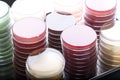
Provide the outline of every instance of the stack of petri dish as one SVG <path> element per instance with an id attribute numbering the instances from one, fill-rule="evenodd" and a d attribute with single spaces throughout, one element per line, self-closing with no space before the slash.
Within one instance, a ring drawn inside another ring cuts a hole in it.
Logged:
<path id="1" fill-rule="evenodd" d="M 67 80 L 87 80 L 92 77 L 96 75 L 96 65 L 97 59 L 96 42 L 97 36 L 95 31 L 92 28 L 85 25 L 75 25 L 77 26 L 70 27 L 64 30 L 61 35 L 62 47 L 64 56 L 66 61 L 65 70 L 65 75 Z"/>
<path id="2" fill-rule="evenodd" d="M 55 12 L 61 13 L 62 14 L 66 14 L 73 15 L 75 17 L 76 23 L 79 23 L 81 20 L 83 12 L 83 2 L 85 1 L 81 0 L 54 0 L 54 8 Z"/>
<path id="3" fill-rule="evenodd" d="M 2 1 L 0 1 L 0 10 L 1 8 L 0 15 L 0 79 L 5 80 L 9 79 L 13 79 L 14 75 L 13 76 L 14 71 L 12 62 L 13 48 L 11 38 L 11 25 L 9 13 L 9 8 L 8 4 Z"/>
<path id="4" fill-rule="evenodd" d="M 103 29 L 101 30 L 100 39 L 100 46 L 99 44 L 100 51 L 99 49 L 98 63 L 99 73 L 101 73 L 114 68 L 120 67 L 120 39 L 119 35 L 120 33 L 119 29 L 120 21 L 116 21 L 113 26 L 113 22 L 112 24 L 111 22 L 112 25 L 109 25 L 109 27 L 105 29 Z M 103 25 L 103 27 L 106 27 L 106 25 Z"/>
<path id="5" fill-rule="evenodd" d="M 72 16 L 68 15 L 64 15 L 54 12 L 52 13 L 48 15 L 47 14 L 46 20 L 46 24 L 48 28 L 48 39 L 49 47 L 54 48 L 60 51 L 61 53 L 62 51 L 61 42 L 60 37 L 62 32 L 65 28 L 70 27 L 75 25 L 75 18 L 71 15 Z"/>
<path id="6" fill-rule="evenodd" d="M 65 60 L 63 56 L 60 51 L 57 50 L 52 48 L 46 48 L 46 50 L 41 53 L 38 54 L 33 56 L 29 56 L 27 59 L 26 66 L 27 69 L 26 70 L 28 78 L 28 79 L 33 80 L 63 80 L 63 75 L 65 64 Z"/>
<path id="7" fill-rule="evenodd" d="M 96 1 L 92 0 L 86 0 L 85 3 L 85 9 L 86 11 L 84 16 L 85 24 L 91 26 L 96 32 L 98 36 L 98 40 L 99 39 L 100 29 L 103 24 L 110 22 L 114 22 L 115 15 L 116 9 L 116 0 L 109 0 L 111 1 L 105 0 L 94 0 Z"/>
<path id="8" fill-rule="evenodd" d="M 26 71 L 25 73 L 26 65 L 25 67 L 26 60 L 29 55 L 34 55 L 35 53 L 33 52 L 39 52 L 43 51 L 46 47 L 46 28 L 45 23 L 38 18 L 32 18 L 28 17 L 30 18 L 25 18 L 18 21 L 13 25 L 12 32 L 13 36 L 14 52 L 14 62 L 15 72 L 17 80 L 26 80 Z"/>

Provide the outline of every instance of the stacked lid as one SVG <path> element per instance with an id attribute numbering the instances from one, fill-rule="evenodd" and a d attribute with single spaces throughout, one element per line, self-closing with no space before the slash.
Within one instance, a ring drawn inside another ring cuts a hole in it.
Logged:
<path id="1" fill-rule="evenodd" d="M 115 68 L 120 66 L 120 39 L 119 35 L 120 37 L 120 32 L 119 30 L 120 26 L 120 22 L 118 21 L 116 21 L 114 25 L 112 25 L 108 28 L 101 30 L 100 39 L 100 43 L 99 47 L 100 49 L 98 59 L 98 65 L 100 74 L 102 72 L 108 71 L 107 70 Z"/>
<path id="2" fill-rule="evenodd" d="M 48 15 L 47 14 L 46 20 L 46 24 L 48 28 L 48 39 L 49 47 L 50 47 L 54 48 L 62 52 L 61 42 L 60 37 L 62 32 L 65 28 L 70 27 L 75 25 L 75 18 L 71 15 L 64 15 L 54 12 L 52 13 Z"/>
<path id="3" fill-rule="evenodd" d="M 91 26 L 96 32 L 98 36 L 98 40 L 99 39 L 100 29 L 102 25 L 109 22 L 113 22 L 115 17 L 116 5 L 116 0 L 86 0 L 85 3 L 85 9 L 86 11 L 84 16 L 85 22 L 85 24 Z"/>
<path id="4" fill-rule="evenodd" d="M 29 17 L 36 17 L 42 19 L 40 20 L 44 20 L 46 15 L 45 12 L 44 5 L 43 1 L 39 0 L 17 0 L 12 4 L 11 9 L 12 18 L 16 21 L 22 18 Z"/>
<path id="5" fill-rule="evenodd" d="M 46 28 L 45 23 L 38 18 L 32 18 L 28 17 L 30 18 L 25 18 L 18 21 L 13 25 L 12 32 L 13 36 L 14 52 L 14 63 L 15 71 L 17 79 L 27 80 L 26 79 L 26 72 L 25 74 L 26 65 L 25 67 L 26 60 L 28 56 L 29 55 L 33 55 L 35 54 L 34 51 L 43 51 L 45 49 L 46 45 Z"/>
<path id="6" fill-rule="evenodd" d="M 96 64 L 97 60 L 96 47 L 96 40 L 97 36 L 94 30 L 91 28 L 85 25 L 75 25 L 77 26 L 70 27 L 64 30 L 61 35 L 62 47 L 64 56 L 66 61 L 65 70 L 65 75 L 67 80 L 72 80 L 70 79 L 77 80 L 87 80 L 92 77 L 96 75 Z"/>
<path id="7" fill-rule="evenodd" d="M 9 12 L 9 8 L 8 4 L 4 3 L 6 2 L 0 1 L 0 10 L 1 8 L 0 13 L 0 78 L 4 80 L 11 79 L 12 79 L 13 75 L 14 77 L 13 72 L 14 71 L 13 68 L 12 59 L 13 49 L 11 39 L 11 33 L 10 26 L 11 28 L 10 19 Z"/>
<path id="8" fill-rule="evenodd" d="M 26 63 L 27 73 L 28 76 L 30 80 L 61 80 L 63 79 L 63 75 L 65 63 L 65 60 L 63 56 L 58 50 L 51 48 L 46 48 L 45 51 L 42 52 L 37 54 L 38 55 L 29 56 Z"/>
<path id="9" fill-rule="evenodd" d="M 63 14 L 71 14 L 75 17 L 77 24 L 81 19 L 83 11 L 83 0 L 54 0 L 54 7 L 55 11 L 60 13 Z"/>

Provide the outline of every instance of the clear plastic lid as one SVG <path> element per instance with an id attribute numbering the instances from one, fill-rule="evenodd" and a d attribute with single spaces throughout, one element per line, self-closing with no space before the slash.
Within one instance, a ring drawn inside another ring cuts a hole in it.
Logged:
<path id="1" fill-rule="evenodd" d="M 116 7 L 116 2 L 117 4 L 116 0 L 87 0 L 85 1 L 86 9 L 93 14 L 98 15 L 108 15 L 113 12 L 115 11 Z"/>
<path id="2" fill-rule="evenodd" d="M 34 18 L 30 17 L 32 18 L 28 17 L 30 18 L 25 18 L 20 20 L 14 24 L 12 30 L 14 38 L 16 38 L 16 40 L 23 42 L 35 42 L 40 40 L 45 36 L 46 32 L 46 28 L 45 23 L 38 18 Z"/>
<path id="3" fill-rule="evenodd" d="M 56 33 L 56 34 L 60 33 L 65 29 L 68 27 L 73 26 L 74 26 L 76 22 L 75 23 L 75 18 L 73 16 L 69 15 L 64 15 L 54 12 L 52 13 L 48 15 L 47 14 L 46 20 L 46 24 L 48 28 L 52 33 Z M 51 30 L 52 30 L 53 31 L 51 31 Z"/>
<path id="4" fill-rule="evenodd" d="M 46 78 L 53 77 L 57 75 L 62 73 L 64 69 L 65 63 L 64 57 L 63 56 L 60 52 L 56 50 L 51 48 L 47 48 L 46 50 L 41 53 L 37 54 L 39 55 L 29 56 L 26 63 L 27 71 L 33 76 L 37 78 Z"/>
<path id="5" fill-rule="evenodd" d="M 70 14 L 79 10 L 80 11 L 81 11 L 83 4 L 83 0 L 54 0 L 55 10 L 55 11 L 60 12 L 66 13 Z"/>
<path id="6" fill-rule="evenodd" d="M 6 27 L 10 22 L 9 9 L 9 5 L 6 3 L 2 1 L 0 1 L 0 10 L 1 8 L 0 13 L 0 29 L 3 29 L 5 25 Z"/>
<path id="7" fill-rule="evenodd" d="M 87 49 L 93 47 L 93 44 L 95 47 L 96 41 L 97 36 L 96 33 L 92 28 L 85 25 L 75 25 L 77 26 L 70 27 L 64 30 L 61 35 L 62 45 L 69 47 L 71 49 Z"/>
<path id="8" fill-rule="evenodd" d="M 118 21 L 116 21 L 115 24 L 113 22 L 112 24 L 107 26 L 108 25 L 103 25 L 103 29 L 101 29 L 101 33 L 100 37 L 101 41 L 102 41 L 107 44 L 113 46 L 117 46 L 115 47 L 120 46 L 120 34 L 119 36 L 120 33 L 119 28 L 120 22 Z M 112 25 L 113 24 L 115 25 Z M 105 29 L 105 27 L 106 27 L 106 28 Z M 107 27 L 108 27 L 108 28 L 107 29 Z"/>
<path id="9" fill-rule="evenodd" d="M 14 20 L 16 21 L 22 18 L 29 17 L 36 17 L 41 19 L 42 20 L 46 19 L 45 18 L 45 14 L 46 16 L 45 11 L 44 6 L 45 8 L 44 4 L 45 5 L 43 2 L 45 1 L 39 0 L 18 0 L 16 1 L 12 4 L 11 11 L 12 15 Z"/>
<path id="10" fill-rule="evenodd" d="M 2 1 L 0 1 L 0 10 L 1 8 L 0 14 L 0 18 L 1 18 L 6 15 L 9 11 L 9 7 L 8 4 Z"/>

